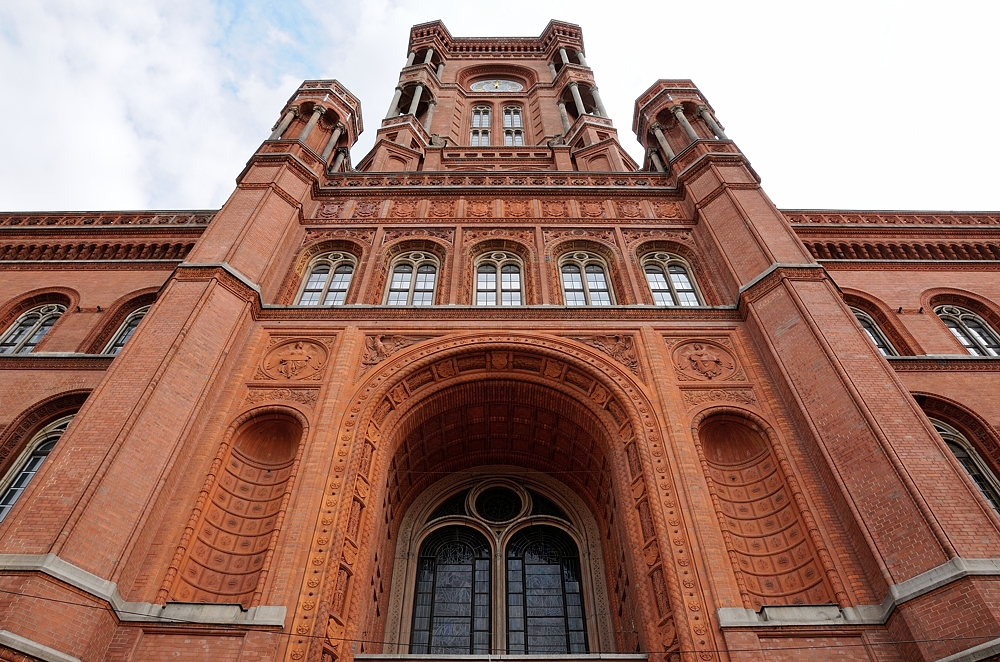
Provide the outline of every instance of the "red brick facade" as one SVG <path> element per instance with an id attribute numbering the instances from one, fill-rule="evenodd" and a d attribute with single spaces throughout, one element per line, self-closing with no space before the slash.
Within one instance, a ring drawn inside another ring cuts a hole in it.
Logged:
<path id="1" fill-rule="evenodd" d="M 362 130 L 359 101 L 336 81 L 308 81 L 298 88 L 220 211 L 0 214 L 0 489 L 10 505 L 0 522 L 0 660 L 336 660 L 405 658 L 416 641 L 416 558 L 440 518 L 492 541 L 488 652 L 504 655 L 515 630 L 505 563 L 518 531 L 559 530 L 577 546 L 586 653 L 655 660 L 977 660 L 1000 654 L 1000 519 L 989 494 L 1000 472 L 1000 367 L 990 330 L 1000 330 L 1000 213 L 778 211 L 761 189 L 758 177 L 690 80 L 660 80 L 637 100 L 633 127 L 648 156 L 638 165 L 623 151 L 586 61 L 580 28 L 553 21 L 538 39 L 462 39 L 438 22 L 414 26 L 396 97 L 371 152 L 352 167 L 348 150 Z M 479 513 L 474 496 L 495 483 L 539 507 L 500 527 Z M 151 307 L 127 343 L 120 334 L 146 305 Z M 465 511 L 431 515 L 466 492 Z M 61 438 L 56 424 L 76 414 Z"/>

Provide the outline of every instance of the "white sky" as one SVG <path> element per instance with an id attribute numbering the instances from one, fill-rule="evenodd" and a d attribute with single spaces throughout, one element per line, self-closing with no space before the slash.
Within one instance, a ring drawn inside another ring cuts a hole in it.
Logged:
<path id="1" fill-rule="evenodd" d="M 659 78 L 690 78 L 698 85 L 762 179 L 765 190 L 781 208 L 1000 210 L 1000 131 L 993 125 L 1000 112 L 997 34 L 1000 6 L 996 0 L 939 2 L 874 0 L 657 2 L 373 0 L 367 2 L 296 0 L 270 3 L 259 0 L 5 0 L 0 3 L 0 122 L 4 129 L 0 167 L 0 210 L 182 209 L 220 207 L 234 187 L 234 179 L 275 122 L 284 102 L 302 79 L 337 78 L 362 100 L 366 130 L 351 154 L 355 164 L 368 151 L 405 59 L 409 26 L 440 18 L 455 36 L 537 36 L 551 17 L 582 25 L 588 60 L 623 145 L 639 160 L 641 151 L 630 129 L 634 99 Z"/>

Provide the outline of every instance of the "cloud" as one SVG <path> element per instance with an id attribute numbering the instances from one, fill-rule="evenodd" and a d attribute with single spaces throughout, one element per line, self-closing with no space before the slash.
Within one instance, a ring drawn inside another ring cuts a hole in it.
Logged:
<path id="1" fill-rule="evenodd" d="M 1000 113 L 1000 91 L 994 83 L 991 27 L 1000 12 L 994 3 L 955 2 L 946 12 L 938 3 L 846 0 L 835 4 L 721 1 L 705 3 L 551 1 L 517 2 L 485 13 L 481 4 L 453 1 L 217 0 L 35 1 L 0 6 L 0 81 L 7 102 L 0 105 L 5 157 L 0 165 L 0 209 L 195 208 L 220 206 L 232 191 L 235 178 L 277 118 L 283 104 L 303 78 L 337 78 L 362 100 L 366 129 L 352 155 L 356 164 L 371 145 L 404 61 L 410 25 L 441 18 L 456 36 L 538 35 L 551 17 L 582 25 L 589 60 L 622 144 L 637 158 L 642 154 L 630 129 L 634 99 L 658 78 L 691 78 L 700 86 L 780 207 L 1000 208 L 993 155 L 1000 143 L 988 120 Z"/>

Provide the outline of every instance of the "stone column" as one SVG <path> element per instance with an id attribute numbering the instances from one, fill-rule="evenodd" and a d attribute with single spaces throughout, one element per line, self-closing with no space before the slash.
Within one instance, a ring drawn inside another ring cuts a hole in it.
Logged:
<path id="1" fill-rule="evenodd" d="M 668 163 L 674 159 L 675 155 L 668 143 L 662 130 L 662 125 L 656 121 L 650 128 L 657 140 L 661 150 L 666 158 Z"/>
<path id="2" fill-rule="evenodd" d="M 577 82 L 574 81 L 569 83 L 570 88 L 579 117 L 587 114 L 582 98 L 579 91 Z"/>
<path id="3" fill-rule="evenodd" d="M 416 53 L 415 51 L 411 51 L 408 55 L 408 57 L 406 61 L 405 67 L 408 67 L 413 65 L 415 61 Z"/>
<path id="4" fill-rule="evenodd" d="M 565 106 L 565 102 L 561 99 L 557 101 L 557 105 L 559 109 L 560 117 L 563 125 L 564 133 L 568 133 L 571 125 L 569 119 L 567 111 Z"/>
<path id="5" fill-rule="evenodd" d="M 298 114 L 299 109 L 298 106 L 290 106 L 283 117 L 274 129 L 268 139 L 269 140 L 278 140 Z"/>
<path id="6" fill-rule="evenodd" d="M 436 72 L 436 76 L 438 77 L 439 81 L 441 80 L 443 75 L 445 64 L 442 60 L 438 65 Z"/>
<path id="7" fill-rule="evenodd" d="M 657 172 L 665 172 L 664 166 L 655 148 L 649 148 L 648 153 L 651 162 Z"/>
<path id="8" fill-rule="evenodd" d="M 578 50 L 576 53 L 580 65 L 587 67 L 589 67 L 584 54 L 582 50 Z"/>
<path id="9" fill-rule="evenodd" d="M 697 141 L 699 138 L 684 113 L 683 107 L 678 104 L 669 109 L 670 111 L 675 117 L 691 141 Z"/>
<path id="10" fill-rule="evenodd" d="M 335 172 L 339 172 L 346 158 L 347 154 L 347 148 L 339 148 L 336 155 L 335 159 L 333 163 L 329 168 L 329 172 L 333 173 Z"/>
<path id="11" fill-rule="evenodd" d="M 385 119 L 396 117 L 399 113 L 399 109 L 398 107 L 402 92 L 402 88 L 398 86 L 395 89 L 394 95 L 387 113 Z"/>
<path id="12" fill-rule="evenodd" d="M 591 92 L 600 115 L 604 117 L 608 117 L 608 115 L 601 98 L 599 94 L 598 88 L 592 86 L 590 89 Z"/>
<path id="13" fill-rule="evenodd" d="M 418 83 L 413 94 L 413 97 L 408 110 L 407 114 L 416 116 L 416 114 L 423 91 L 423 85 Z"/>
<path id="14" fill-rule="evenodd" d="M 433 116 L 437 103 L 435 100 L 431 99 L 428 103 L 428 109 L 423 123 L 423 127 L 429 134 Z"/>
<path id="15" fill-rule="evenodd" d="M 561 59 L 564 64 L 570 64 L 570 60 L 564 47 L 559 47 L 558 51 L 560 55 Z"/>
<path id="16" fill-rule="evenodd" d="M 553 80 L 555 79 L 558 73 L 553 62 L 549 62 L 548 65 L 551 76 Z"/>
<path id="17" fill-rule="evenodd" d="M 703 118 L 706 123 L 718 139 L 725 140 L 729 140 L 721 127 L 712 115 L 707 106 L 703 105 L 699 105 L 697 108 L 699 116 Z"/>
<path id="18" fill-rule="evenodd" d="M 428 48 L 427 52 L 424 59 L 424 64 L 431 64 L 434 53 L 434 49 L 432 48 Z"/>
<path id="19" fill-rule="evenodd" d="M 298 138 L 299 141 L 304 142 L 306 141 L 313 130 L 326 110 L 325 108 L 317 104 L 313 108 L 312 115 Z"/>
<path id="20" fill-rule="evenodd" d="M 338 122 L 334 127 L 334 129 L 322 153 L 321 157 L 324 163 L 328 161 L 329 158 L 336 146 L 343 132 L 346 128 L 343 123 Z"/>

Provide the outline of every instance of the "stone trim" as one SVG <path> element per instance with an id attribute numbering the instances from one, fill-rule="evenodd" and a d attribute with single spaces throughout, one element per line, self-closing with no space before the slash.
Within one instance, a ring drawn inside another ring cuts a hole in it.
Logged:
<path id="1" fill-rule="evenodd" d="M 647 660 L 648 656 L 644 654 L 599 653 L 595 654 L 565 654 L 525 655 L 498 654 L 482 655 L 462 655 L 458 656 L 434 654 L 354 654 L 354 660 L 375 660 L 384 661 L 397 660 L 401 662 L 407 662 L 413 660 L 440 660 L 444 659 L 481 660 L 485 662 L 496 660 L 523 660 L 537 662 L 541 657 L 546 660 L 579 660 L 583 662 L 603 660 Z"/>
<path id="2" fill-rule="evenodd" d="M 981 660 L 985 660 L 1000 653 L 1000 637 L 967 649 L 940 659 L 936 662 L 976 662 Z"/>
<path id="3" fill-rule="evenodd" d="M 71 656 L 5 630 L 0 630 L 0 645 L 16 651 L 23 654 L 48 662 L 80 662 L 79 658 Z"/>
<path id="4" fill-rule="evenodd" d="M 171 603 L 161 605 L 145 602 L 127 602 L 118 593 L 116 583 L 105 580 L 63 560 L 54 554 L 0 554 L 0 572 L 38 572 L 76 588 L 100 600 L 107 602 L 120 621 L 151 623 L 166 625 L 231 625 L 249 627 L 284 627 L 286 606 L 264 606 L 252 607 L 246 610 L 237 604 Z M 77 659 L 66 656 L 51 659 L 58 662 L 66 662 Z"/>
<path id="5" fill-rule="evenodd" d="M 115 357 L 111 355 L 61 352 L 36 352 L 25 354 L 0 356 L 0 370 L 106 370 Z"/>
<path id="6" fill-rule="evenodd" d="M 922 355 L 918 356 L 899 356 L 885 357 L 896 372 L 954 371 L 960 372 L 975 371 L 1000 371 L 1000 358 L 965 355 Z"/>
<path id="7" fill-rule="evenodd" d="M 717 613 L 721 628 L 743 627 L 764 628 L 795 626 L 885 625 L 895 608 L 937 589 L 969 576 L 987 576 L 1000 577 L 1000 558 L 984 559 L 966 559 L 955 557 L 943 564 L 902 582 L 890 586 L 888 594 L 881 604 L 839 608 L 835 605 L 813 605 L 764 607 L 759 613 L 749 609 L 737 608 L 718 608 Z M 950 657 L 945 660 L 980 660 L 984 657 Z M 995 652 L 1000 651 L 1000 639 L 988 643 L 997 645 Z"/>

